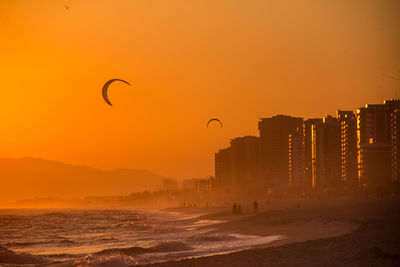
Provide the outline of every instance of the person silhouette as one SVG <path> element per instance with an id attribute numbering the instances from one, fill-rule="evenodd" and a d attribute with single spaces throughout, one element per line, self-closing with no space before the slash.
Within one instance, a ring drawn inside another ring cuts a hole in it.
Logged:
<path id="1" fill-rule="evenodd" d="M 258 210 L 258 204 L 257 200 L 256 200 L 252 203 L 254 207 L 254 210 L 257 214 Z"/>
<path id="2" fill-rule="evenodd" d="M 239 203 L 237 206 L 237 212 L 238 214 L 242 214 L 241 206 Z"/>

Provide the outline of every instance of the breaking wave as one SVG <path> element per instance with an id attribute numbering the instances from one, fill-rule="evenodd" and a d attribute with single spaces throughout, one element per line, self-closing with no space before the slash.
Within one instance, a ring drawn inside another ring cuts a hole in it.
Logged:
<path id="1" fill-rule="evenodd" d="M 15 252 L 9 249 L 4 247 L 0 247 L 0 263 L 17 264 L 41 264 L 50 262 L 45 258 L 40 256 L 19 252 Z"/>
<path id="2" fill-rule="evenodd" d="M 13 212 L 0 210 L 0 264 L 25 264 L 63 267 L 70 266 L 94 267 L 107 266 L 131 266 L 194 257 L 213 255 L 241 250 L 255 245 L 268 243 L 283 237 L 275 236 L 267 237 L 240 235 L 233 233 L 215 233 L 209 226 L 222 222 L 214 220 L 200 220 L 198 216 L 156 211 L 127 210 L 30 210 Z"/>

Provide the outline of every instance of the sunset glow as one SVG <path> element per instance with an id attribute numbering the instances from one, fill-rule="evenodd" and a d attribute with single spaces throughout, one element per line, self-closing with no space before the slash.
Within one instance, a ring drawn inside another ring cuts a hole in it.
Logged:
<path id="1" fill-rule="evenodd" d="M 228 144 L 230 137 L 257 133 L 256 124 L 259 118 L 279 113 L 295 116 L 316 117 L 334 113 L 339 108 L 355 109 L 365 104 L 395 97 L 400 85 L 400 40 L 398 15 L 400 11 L 400 1 L 318 1 L 314 0 L 292 1 L 189 1 L 115 1 L 5 0 L 0 2 L 0 30 L 2 37 L 0 47 L 2 90 L 0 156 L 16 158 L 29 156 L 87 165 L 103 169 L 124 168 L 148 169 L 173 178 L 183 179 L 214 174 L 213 153 Z M 116 84 L 110 89 L 110 98 L 115 107 L 105 105 L 100 92 L 102 85 L 110 78 L 128 79 L 133 87 Z M 205 128 L 207 119 L 218 116 L 224 123 L 224 127 Z"/>

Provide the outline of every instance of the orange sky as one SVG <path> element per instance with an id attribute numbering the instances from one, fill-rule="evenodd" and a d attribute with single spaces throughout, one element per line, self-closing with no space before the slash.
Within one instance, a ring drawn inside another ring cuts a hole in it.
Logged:
<path id="1" fill-rule="evenodd" d="M 279 114 L 313 117 L 334 113 L 337 108 L 354 109 L 367 103 L 375 103 L 395 96 L 396 89 L 400 89 L 400 1 L 396 0 L 299 0 L 295 1 L 281 0 L 244 1 L 221 0 L 192 1 L 64 0 L 0 0 L 0 70 L 2 95 L 0 137 L 0 157 L 17 157 L 30 156 L 88 165 L 105 169 L 123 167 L 148 169 L 161 174 L 180 179 L 214 174 L 214 152 L 227 145 L 232 137 L 258 133 L 257 122 L 259 118 Z M 115 83 L 110 90 L 110 98 L 115 107 L 108 107 L 101 98 L 101 87 L 109 78 L 121 78 L 132 82 L 132 87 Z M 206 128 L 205 124 L 209 117 L 220 117 L 225 128 Z"/>

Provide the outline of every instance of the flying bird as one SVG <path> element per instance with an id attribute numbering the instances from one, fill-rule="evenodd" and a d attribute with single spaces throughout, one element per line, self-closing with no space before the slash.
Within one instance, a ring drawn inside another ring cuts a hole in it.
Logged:
<path id="1" fill-rule="evenodd" d="M 215 121 L 219 123 L 221 128 L 222 128 L 222 122 L 217 118 L 214 118 L 210 119 L 207 123 L 207 128 L 211 122 Z"/>
<path id="2" fill-rule="evenodd" d="M 128 82 L 124 80 L 120 79 L 112 79 L 108 81 L 107 81 L 104 85 L 102 89 L 102 94 L 105 101 L 108 105 L 112 106 L 112 104 L 109 99 L 108 96 L 108 88 L 113 82 L 118 81 L 122 82 L 130 86 L 132 85 Z"/>
<path id="3" fill-rule="evenodd" d="M 66 5 L 63 6 L 68 10 L 70 9 L 70 7 Z"/>

